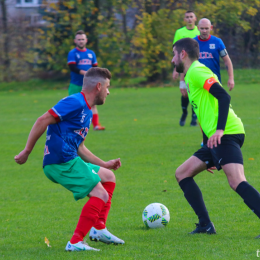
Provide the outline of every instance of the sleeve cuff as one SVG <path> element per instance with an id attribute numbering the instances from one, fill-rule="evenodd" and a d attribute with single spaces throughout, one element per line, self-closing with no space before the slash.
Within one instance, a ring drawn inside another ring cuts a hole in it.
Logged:
<path id="1" fill-rule="evenodd" d="M 60 117 L 51 109 L 49 109 L 48 112 L 55 118 L 56 122 L 60 122 Z"/>

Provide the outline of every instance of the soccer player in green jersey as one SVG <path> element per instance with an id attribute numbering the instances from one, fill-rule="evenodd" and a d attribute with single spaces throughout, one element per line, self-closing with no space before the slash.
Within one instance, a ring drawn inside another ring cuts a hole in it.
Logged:
<path id="1" fill-rule="evenodd" d="M 183 38 L 190 37 L 188 38 L 193 38 L 200 34 L 200 32 L 195 24 L 195 23 L 197 19 L 193 11 L 187 11 L 185 14 L 184 21 L 186 22 L 186 26 L 183 27 L 177 30 L 174 37 L 173 44 L 177 41 Z M 181 125 L 179 126 L 184 126 L 188 112 L 187 109 L 189 103 L 188 96 L 184 79 L 184 75 L 182 72 L 180 75 L 180 83 L 179 87 L 182 95 L 181 97 L 181 101 L 182 111 L 183 111 L 179 124 Z M 191 126 L 196 126 L 197 124 L 196 120 L 197 118 L 192 108 L 192 115 Z M 173 79 L 175 80 L 179 77 L 179 73 L 174 68 L 173 73 Z"/>
<path id="2" fill-rule="evenodd" d="M 204 146 L 196 152 L 180 166 L 176 169 L 176 178 L 183 192 L 186 199 L 195 212 L 199 219 L 196 229 L 189 234 L 201 233 L 214 234 L 216 233 L 215 227 L 211 221 L 200 190 L 193 178 L 199 173 L 205 170 L 212 172 L 210 168 L 215 166 L 219 170 L 222 168 L 227 177 L 230 187 L 240 195 L 248 207 L 260 218 L 260 194 L 247 182 L 244 174 L 243 157 L 240 149 L 243 145 L 245 133 L 241 119 L 236 115 L 230 105 L 230 97 L 221 85 L 216 75 L 208 68 L 198 61 L 199 55 L 199 46 L 196 40 L 189 38 L 185 38 L 176 42 L 173 46 L 173 50 L 174 56 L 172 60 L 176 67 L 176 71 L 185 74 L 185 81 L 187 88 L 189 100 L 197 116 L 205 137 Z"/>

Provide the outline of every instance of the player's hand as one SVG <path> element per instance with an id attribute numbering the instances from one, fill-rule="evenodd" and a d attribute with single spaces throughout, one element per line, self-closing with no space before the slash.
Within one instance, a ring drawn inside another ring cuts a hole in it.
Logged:
<path id="1" fill-rule="evenodd" d="M 218 169 L 214 166 L 215 167 L 211 167 L 207 169 L 207 171 L 213 174 L 215 173 L 212 171 Z"/>
<path id="2" fill-rule="evenodd" d="M 107 162 L 106 163 L 105 168 L 110 169 L 116 170 L 121 167 L 121 163 L 120 158 L 112 160 L 111 160 Z"/>
<path id="3" fill-rule="evenodd" d="M 228 82 L 228 86 L 230 92 L 234 87 L 235 83 L 234 84 L 234 79 L 229 79 Z"/>
<path id="4" fill-rule="evenodd" d="M 221 139 L 223 135 L 224 131 L 222 130 L 216 130 L 215 134 L 214 134 L 208 139 L 207 146 L 212 149 L 213 147 L 217 147 L 218 144 L 221 144 Z"/>
<path id="5" fill-rule="evenodd" d="M 24 164 L 27 160 L 29 156 L 30 152 L 29 152 L 25 150 L 22 151 L 17 155 L 14 157 L 14 159 L 16 162 L 16 163 L 20 164 Z"/>
<path id="6" fill-rule="evenodd" d="M 180 91 L 183 97 L 187 98 L 188 96 L 187 89 L 184 89 L 180 88 Z"/>
<path id="7" fill-rule="evenodd" d="M 174 68 L 172 76 L 173 78 L 173 80 L 177 80 L 179 76 L 179 73 L 177 72 L 176 71 Z"/>

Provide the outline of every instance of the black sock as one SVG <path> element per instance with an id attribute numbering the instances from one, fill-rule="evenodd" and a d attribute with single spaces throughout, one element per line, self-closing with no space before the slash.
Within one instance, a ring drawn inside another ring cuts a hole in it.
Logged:
<path id="1" fill-rule="evenodd" d="M 189 99 L 182 96 L 181 97 L 181 104 L 183 113 L 185 114 L 189 113 L 187 111 L 187 109 L 189 103 Z"/>
<path id="2" fill-rule="evenodd" d="M 192 107 L 192 117 L 197 118 L 197 117 Z"/>
<path id="3" fill-rule="evenodd" d="M 236 189 L 236 191 L 242 198 L 243 199 L 245 204 L 260 218 L 260 195 L 258 191 L 247 182 L 245 181 L 244 181 L 240 183 Z"/>
<path id="4" fill-rule="evenodd" d="M 209 215 L 205 205 L 201 191 L 192 177 L 187 177 L 179 182 L 179 184 L 184 193 L 184 196 L 195 212 L 199 219 L 199 223 L 203 226 L 206 226 L 210 221 Z"/>

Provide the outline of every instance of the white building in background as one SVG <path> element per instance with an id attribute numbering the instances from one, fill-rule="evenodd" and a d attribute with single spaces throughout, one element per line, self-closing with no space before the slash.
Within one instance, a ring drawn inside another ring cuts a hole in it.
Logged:
<path id="1" fill-rule="evenodd" d="M 14 18 L 23 18 L 28 21 L 30 25 L 35 26 L 45 25 L 43 24 L 46 22 L 42 20 L 42 16 L 39 11 L 42 6 L 43 8 L 43 2 L 50 4 L 51 3 L 55 3 L 59 0 L 44 0 L 46 1 L 40 0 L 5 0 L 7 9 L 7 17 L 12 20 L 17 20 Z M 0 5 L 0 18 L 2 15 L 2 10 Z"/>

